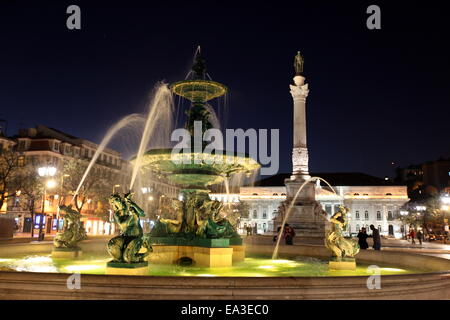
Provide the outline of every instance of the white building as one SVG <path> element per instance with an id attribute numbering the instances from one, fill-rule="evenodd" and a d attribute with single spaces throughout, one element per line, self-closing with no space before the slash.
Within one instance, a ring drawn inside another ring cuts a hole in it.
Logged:
<path id="1" fill-rule="evenodd" d="M 358 173 L 342 173 L 340 174 L 319 174 L 314 176 L 324 177 L 334 188 L 336 194 L 327 187 L 323 186 L 316 187 L 316 199 L 327 213 L 329 218 L 339 209 L 339 205 L 343 205 L 349 208 L 349 232 L 355 234 L 363 227 L 369 228 L 372 223 L 378 229 L 383 236 L 402 238 L 402 224 L 398 219 L 400 207 L 408 201 L 407 186 L 396 186 L 382 179 Z M 286 187 L 282 185 L 287 175 L 280 174 L 261 181 L 260 186 L 250 187 L 240 187 L 240 194 L 210 194 L 211 199 L 227 202 L 245 201 L 249 203 L 250 207 L 249 219 L 240 219 L 240 227 L 243 231 L 246 226 L 257 227 L 258 234 L 274 232 L 274 219 L 278 213 L 278 208 L 286 198 Z M 267 184 L 275 184 L 273 186 Z"/>

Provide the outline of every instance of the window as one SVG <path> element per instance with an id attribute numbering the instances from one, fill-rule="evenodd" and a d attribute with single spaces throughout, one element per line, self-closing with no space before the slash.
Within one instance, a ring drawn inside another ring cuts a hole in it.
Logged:
<path id="1" fill-rule="evenodd" d="M 360 218 L 360 214 L 358 210 L 357 212 L 356 210 L 355 215 L 356 220 L 359 220 Z M 359 230 L 359 226 L 357 229 Z"/>
<path id="2" fill-rule="evenodd" d="M 332 206 L 328 204 L 326 205 L 325 206 L 325 210 L 328 215 L 331 215 L 332 213 Z"/>
<path id="3" fill-rule="evenodd" d="M 392 193 L 386 193 L 386 196 L 392 196 Z"/>
<path id="4" fill-rule="evenodd" d="M 388 219 L 391 220 L 393 219 L 392 211 L 388 211 Z"/>
<path id="5" fill-rule="evenodd" d="M 25 166 L 25 157 L 23 156 L 19 156 L 18 159 L 18 166 L 21 167 Z"/>
<path id="6" fill-rule="evenodd" d="M 369 220 L 369 212 L 367 211 L 366 210 L 364 214 L 365 216 L 365 220 Z"/>
<path id="7" fill-rule="evenodd" d="M 55 142 L 54 146 L 54 150 L 58 152 L 59 152 L 60 148 L 60 143 L 59 142 Z"/>
<path id="8" fill-rule="evenodd" d="M 334 213 L 338 212 L 340 210 L 339 205 L 334 205 Z"/>
<path id="9" fill-rule="evenodd" d="M 25 150 L 25 141 L 20 141 L 19 144 L 19 150 Z"/>
<path id="10" fill-rule="evenodd" d="M 267 219 L 267 214 L 265 210 L 263 213 L 263 219 Z"/>
<path id="11" fill-rule="evenodd" d="M 356 230 L 359 231 L 360 230 L 360 226 L 358 223 L 356 226 Z"/>
<path id="12" fill-rule="evenodd" d="M 257 217 L 257 212 L 255 209 L 253 212 L 253 218 L 256 219 L 257 219 L 258 215 Z"/>
<path id="13" fill-rule="evenodd" d="M 382 220 L 381 213 L 380 211 L 377 211 L 377 221 L 381 221 Z"/>
<path id="14" fill-rule="evenodd" d="M 378 228 L 379 232 L 382 232 L 382 228 L 381 225 L 378 225 Z"/>

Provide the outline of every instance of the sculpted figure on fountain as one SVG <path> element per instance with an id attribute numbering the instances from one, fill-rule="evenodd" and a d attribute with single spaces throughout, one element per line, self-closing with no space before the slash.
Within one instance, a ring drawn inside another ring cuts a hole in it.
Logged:
<path id="1" fill-rule="evenodd" d="M 132 263 L 143 262 L 146 256 L 150 253 L 152 249 L 146 236 L 144 236 L 142 228 L 139 221 L 139 217 L 144 217 L 145 215 L 144 211 L 132 200 L 132 193 L 126 193 L 123 198 L 118 194 L 112 195 L 109 199 L 110 204 L 114 212 L 114 219 L 120 230 L 120 234 L 110 240 L 107 246 L 107 250 L 113 259 L 113 262 Z M 145 253 L 140 253 L 142 247 L 147 249 Z"/>
<path id="2" fill-rule="evenodd" d="M 71 205 L 67 206 L 61 204 L 60 209 L 64 216 L 64 222 L 63 229 L 57 233 L 54 239 L 54 248 L 77 248 L 77 244 L 82 240 L 86 239 L 86 232 L 80 220 L 81 214 L 77 211 L 73 209 Z"/>
<path id="3" fill-rule="evenodd" d="M 334 257 L 336 257 L 338 261 L 344 258 L 353 258 L 358 253 L 360 249 L 358 244 L 355 240 L 351 239 L 346 239 L 342 233 L 347 230 L 348 222 L 347 215 L 348 209 L 341 205 L 339 211 L 334 214 L 330 219 L 330 221 L 332 224 L 332 230 L 327 234 L 325 243 L 327 248 L 331 250 Z"/>

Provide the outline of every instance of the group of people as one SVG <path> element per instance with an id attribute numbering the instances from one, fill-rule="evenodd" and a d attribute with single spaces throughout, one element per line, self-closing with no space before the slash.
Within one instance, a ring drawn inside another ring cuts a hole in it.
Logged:
<path id="1" fill-rule="evenodd" d="M 369 237 L 373 239 L 373 246 L 372 246 L 374 250 L 381 250 L 381 239 L 379 230 L 373 225 L 370 225 L 370 229 L 373 233 L 370 235 L 368 235 L 365 227 L 361 228 L 357 236 L 358 238 L 358 243 L 360 247 L 360 249 L 364 250 L 368 249 L 369 246 L 367 242 L 367 238 L 369 238 Z"/>
<path id="2" fill-rule="evenodd" d="M 293 241 L 295 236 L 295 232 L 294 228 L 289 225 L 290 224 L 285 224 L 285 226 L 282 234 L 282 238 L 284 238 L 286 246 L 287 245 L 293 245 Z M 273 238 L 273 242 L 276 243 L 278 239 L 278 235 L 280 234 L 281 228 L 282 227 L 278 227 L 277 232 L 277 236 L 276 234 Z"/>
<path id="3" fill-rule="evenodd" d="M 421 246 L 424 239 L 424 235 L 423 232 L 419 229 L 417 232 L 412 228 L 409 233 L 408 236 L 409 239 L 411 239 L 411 243 L 414 244 L 416 243 L 415 240 L 416 237 L 419 241 L 419 242 Z"/>

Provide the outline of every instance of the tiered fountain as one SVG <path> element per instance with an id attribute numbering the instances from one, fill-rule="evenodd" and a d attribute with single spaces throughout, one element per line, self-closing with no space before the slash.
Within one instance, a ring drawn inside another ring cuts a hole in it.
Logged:
<path id="1" fill-rule="evenodd" d="M 194 264 L 200 267 L 230 267 L 233 262 L 244 261 L 245 251 L 241 238 L 231 224 L 221 213 L 223 205 L 220 201 L 210 200 L 208 186 L 220 183 L 234 174 L 244 172 L 250 174 L 261 166 L 253 159 L 243 155 L 220 151 L 209 153 L 198 152 L 192 145 L 175 154 L 171 148 L 151 150 L 133 160 L 133 164 L 139 163 L 142 174 L 149 171 L 165 178 L 181 188 L 182 200 L 162 198 L 161 203 L 164 216 L 169 216 L 173 219 L 158 218 L 149 236 L 145 236 L 137 229 L 135 233 L 139 238 L 139 245 L 128 249 L 132 256 L 122 259 L 123 254 L 119 248 L 126 239 L 116 237 L 110 241 L 109 251 L 116 261 L 109 264 L 122 268 L 128 266 L 146 267 L 145 258 L 152 263 L 179 264 Z M 170 88 L 173 93 L 191 101 L 191 105 L 187 113 L 187 121 L 185 127 L 194 141 L 195 123 L 201 123 L 201 138 L 205 131 L 212 128 L 211 115 L 206 106 L 208 101 L 226 94 L 227 88 L 220 83 L 206 79 L 206 69 L 203 58 L 197 53 L 189 79 L 172 84 Z M 116 194 L 114 202 L 118 203 L 116 212 L 120 212 L 130 202 L 136 209 L 136 204 L 131 201 L 129 195 L 122 201 Z M 143 246 L 153 249 L 151 254 L 138 253 Z M 124 226 L 124 232 L 128 227 Z"/>

